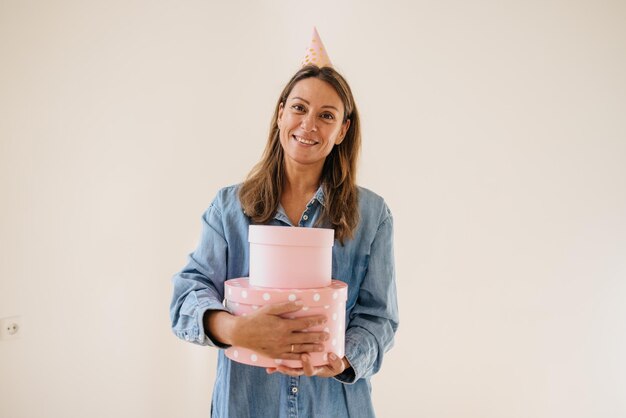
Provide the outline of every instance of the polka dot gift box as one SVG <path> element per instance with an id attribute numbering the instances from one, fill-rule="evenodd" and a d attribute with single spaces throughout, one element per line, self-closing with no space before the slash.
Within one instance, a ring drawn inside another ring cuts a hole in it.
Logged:
<path id="1" fill-rule="evenodd" d="M 334 240 L 334 233 L 332 229 L 252 225 L 249 229 L 250 255 L 250 277 L 229 280 L 225 282 L 225 305 L 235 316 L 245 316 L 265 305 L 300 300 L 305 304 L 302 309 L 285 317 L 294 318 L 315 315 L 324 315 L 328 318 L 326 324 L 311 328 L 307 331 L 327 331 L 330 335 L 329 340 L 325 342 L 325 352 L 311 353 L 312 365 L 317 366 L 328 363 L 327 353 L 333 352 L 341 358 L 344 354 L 345 308 L 347 297 L 347 285 L 340 281 L 331 279 L 332 265 L 332 248 Z M 301 367 L 301 360 L 290 360 L 272 359 L 245 348 L 233 346 L 225 350 L 226 357 L 241 363 L 263 367 L 274 367 L 281 364 L 291 367 Z"/>

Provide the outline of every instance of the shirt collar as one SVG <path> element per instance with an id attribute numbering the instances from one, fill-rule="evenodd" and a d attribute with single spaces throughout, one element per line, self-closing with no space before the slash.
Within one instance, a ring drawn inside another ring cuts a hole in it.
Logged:
<path id="1" fill-rule="evenodd" d="M 324 189 L 323 185 L 320 185 L 314 196 L 311 200 L 309 204 L 316 200 L 318 201 L 320 205 L 325 207 L 325 196 Z M 279 220 L 288 224 L 292 224 L 285 213 L 284 209 L 280 203 L 276 213 L 273 218 Z"/>
<path id="2" fill-rule="evenodd" d="M 325 196 L 324 189 L 323 185 L 320 185 L 313 199 L 317 200 L 322 206 L 325 206 Z"/>

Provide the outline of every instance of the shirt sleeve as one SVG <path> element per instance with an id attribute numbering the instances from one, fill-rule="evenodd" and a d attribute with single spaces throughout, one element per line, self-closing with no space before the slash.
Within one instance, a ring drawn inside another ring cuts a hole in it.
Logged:
<path id="1" fill-rule="evenodd" d="M 356 304 L 351 312 L 345 338 L 345 354 L 352 367 L 334 377 L 339 381 L 349 384 L 356 382 L 359 378 L 367 378 L 377 373 L 382 364 L 384 353 L 393 346 L 394 336 L 399 324 L 399 320 L 395 279 L 395 269 L 393 249 L 393 219 L 389 210 L 385 206 L 385 215 L 378 228 L 370 249 L 368 269 L 360 288 Z"/>
<path id="2" fill-rule="evenodd" d="M 187 265 L 178 273 L 173 276 L 172 281 L 174 289 L 170 309 L 170 315 L 172 330 L 177 337 L 200 345 L 216 346 L 222 348 L 228 347 L 212 339 L 204 333 L 203 316 L 207 310 L 220 310 L 229 311 L 223 304 L 224 284 L 227 268 L 227 243 L 224 232 L 221 212 L 217 205 L 215 200 L 202 216 L 202 232 L 199 244 L 193 253 L 189 255 Z"/>

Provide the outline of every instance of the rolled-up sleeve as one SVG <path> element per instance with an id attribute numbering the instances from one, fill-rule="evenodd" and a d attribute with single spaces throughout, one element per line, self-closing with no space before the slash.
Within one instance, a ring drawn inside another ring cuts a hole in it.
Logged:
<path id="1" fill-rule="evenodd" d="M 345 338 L 345 355 L 353 367 L 334 377 L 339 381 L 350 384 L 361 378 L 367 378 L 378 372 L 382 364 L 384 353 L 392 347 L 399 320 L 395 279 L 395 269 L 393 245 L 393 219 L 389 209 L 385 206 L 384 215 L 371 245 L 367 271 L 358 293 L 356 304 L 351 312 Z"/>
<path id="2" fill-rule="evenodd" d="M 172 278 L 173 288 L 173 295 L 170 307 L 170 315 L 172 330 L 177 337 L 196 344 L 225 347 L 221 344 L 212 340 L 205 333 L 203 322 L 204 313 L 208 310 L 227 310 L 222 303 L 223 299 L 224 282 L 226 278 L 228 247 L 223 228 L 221 212 L 215 200 L 202 216 L 202 232 L 199 244 L 193 253 L 189 255 L 187 265 Z"/>

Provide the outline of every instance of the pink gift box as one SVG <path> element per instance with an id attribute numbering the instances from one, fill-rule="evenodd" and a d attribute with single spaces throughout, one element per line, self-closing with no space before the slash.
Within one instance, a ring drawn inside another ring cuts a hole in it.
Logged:
<path id="1" fill-rule="evenodd" d="M 328 364 L 327 353 L 333 352 L 340 358 L 344 356 L 345 316 L 345 311 L 347 296 L 347 284 L 337 280 L 332 280 L 331 285 L 322 288 L 304 289 L 274 289 L 252 286 L 247 278 L 231 279 L 225 282 L 226 306 L 235 316 L 244 316 L 268 304 L 300 300 L 305 303 L 301 310 L 283 316 L 287 318 L 295 318 L 314 315 L 325 315 L 327 319 L 326 324 L 310 328 L 306 331 L 326 331 L 331 335 L 324 345 L 324 352 L 311 353 L 311 361 L 314 366 Z M 284 360 L 270 358 L 245 348 L 233 346 L 225 350 L 226 356 L 235 361 L 246 364 L 263 367 L 274 367 L 281 364 L 291 367 L 302 367 L 301 360 Z"/>
<path id="2" fill-rule="evenodd" d="M 250 257 L 250 278 L 231 279 L 225 282 L 225 305 L 235 316 L 245 316 L 265 305 L 298 300 L 303 301 L 304 305 L 301 310 L 284 316 L 288 319 L 316 315 L 326 315 L 327 323 L 304 331 L 327 331 L 331 336 L 324 344 L 325 352 L 311 353 L 311 361 L 314 366 L 320 366 L 328 363 L 327 353 L 332 352 L 341 358 L 344 354 L 345 318 L 345 309 L 347 297 L 347 284 L 337 280 L 331 280 L 332 268 L 332 248 L 334 240 L 334 233 L 332 229 L 253 225 L 249 226 Z M 291 367 L 302 367 L 301 360 L 285 360 L 269 358 L 246 348 L 232 346 L 224 351 L 226 356 L 235 361 L 246 364 L 263 367 L 274 367 L 281 364 Z"/>
<path id="3" fill-rule="evenodd" d="M 334 240 L 334 229 L 254 225 L 250 225 L 249 230 L 250 254 L 250 281 L 252 285 L 273 288 L 317 288 L 330 285 L 332 272 L 332 248 Z"/>

